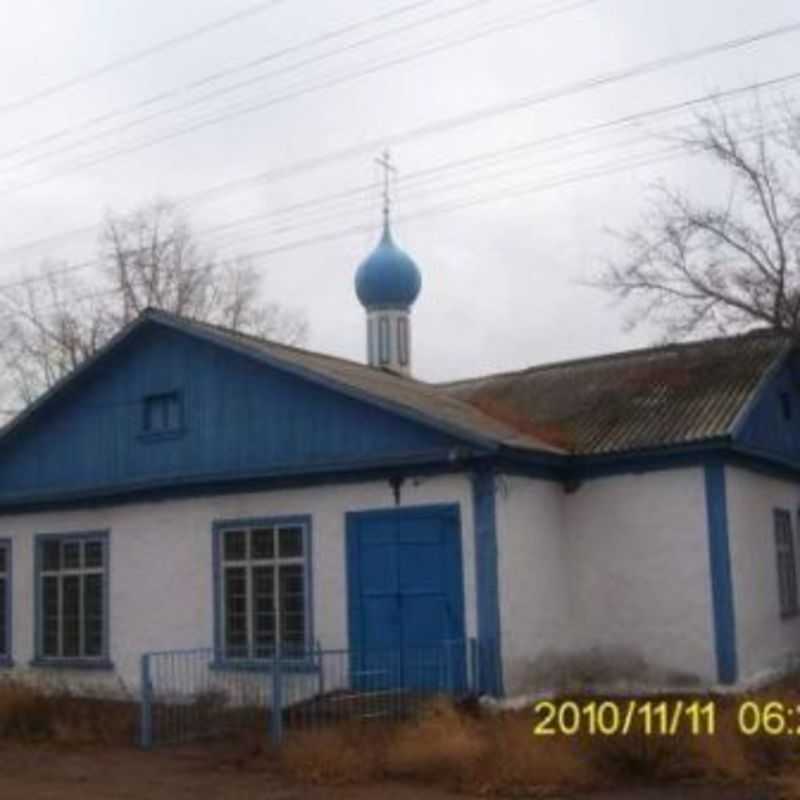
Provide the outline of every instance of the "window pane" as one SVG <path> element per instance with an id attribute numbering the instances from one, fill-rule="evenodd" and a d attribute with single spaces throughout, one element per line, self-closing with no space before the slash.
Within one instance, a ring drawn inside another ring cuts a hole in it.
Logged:
<path id="1" fill-rule="evenodd" d="M 279 567 L 280 605 L 280 622 L 282 645 L 289 651 L 302 652 L 305 644 L 305 583 L 304 570 L 301 565 L 284 565 Z"/>
<path id="2" fill-rule="evenodd" d="M 81 567 L 81 543 L 77 541 L 72 542 L 65 542 L 63 545 L 62 555 L 63 561 L 63 568 L 68 569 L 73 569 Z"/>
<path id="3" fill-rule="evenodd" d="M 103 574 L 90 574 L 85 576 L 83 580 L 84 598 L 84 656 L 99 656 L 103 655 L 104 611 Z"/>
<path id="4" fill-rule="evenodd" d="M 230 561 L 234 560 L 239 561 L 247 559 L 247 549 L 246 532 L 238 530 L 236 531 L 228 531 L 224 533 L 224 551 L 223 556 L 225 561 Z"/>
<path id="5" fill-rule="evenodd" d="M 280 528 L 280 549 L 279 554 L 281 558 L 299 557 L 303 555 L 303 529 L 300 527 L 293 527 L 289 528 Z"/>
<path id="6" fill-rule="evenodd" d="M 84 558 L 86 568 L 99 568 L 103 567 L 103 542 L 99 541 L 90 541 L 85 543 Z"/>
<path id="7" fill-rule="evenodd" d="M 0 547 L 0 573 L 6 573 L 8 569 L 7 549 L 4 547 Z"/>
<path id="8" fill-rule="evenodd" d="M 254 653 L 255 657 L 268 657 L 273 654 L 275 641 L 275 622 L 274 571 L 273 567 L 255 567 L 252 572 L 253 594 L 253 619 Z"/>
<path id="9" fill-rule="evenodd" d="M 62 648 L 62 656 L 67 657 L 76 657 L 80 655 L 80 589 L 81 580 L 79 576 L 71 575 L 63 578 L 62 588 L 63 594 L 62 635 L 63 639 Z"/>
<path id="10" fill-rule="evenodd" d="M 60 559 L 61 543 L 57 540 L 48 540 L 43 543 L 42 554 L 42 568 L 47 571 L 55 571 L 60 569 Z"/>
<path id="11" fill-rule="evenodd" d="M 797 577 L 791 517 L 788 511 L 777 509 L 774 514 L 774 529 L 777 563 L 777 580 L 780 611 L 783 616 L 794 616 L 798 610 L 798 592 Z"/>
<path id="12" fill-rule="evenodd" d="M 49 656 L 58 656 L 59 605 L 58 590 L 58 577 L 44 577 L 43 582 L 42 598 L 43 648 L 43 654 Z"/>
<path id="13" fill-rule="evenodd" d="M 265 529 L 254 529 L 251 534 L 251 557 L 254 559 L 270 559 L 274 558 L 274 529 L 269 528 Z"/>
<path id="14" fill-rule="evenodd" d="M 225 625 L 225 652 L 228 657 L 236 658 L 247 657 L 248 653 L 247 640 L 248 635 L 247 628 L 246 577 L 245 567 L 227 568 L 224 573 Z"/>

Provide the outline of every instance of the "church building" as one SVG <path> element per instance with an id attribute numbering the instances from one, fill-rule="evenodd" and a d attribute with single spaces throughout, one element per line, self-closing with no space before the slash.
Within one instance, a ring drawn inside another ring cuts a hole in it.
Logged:
<path id="1" fill-rule="evenodd" d="M 137 688 L 142 653 L 211 646 L 218 670 L 269 663 L 277 651 L 313 673 L 317 652 L 393 653 L 409 686 L 422 679 L 411 666 L 414 651 L 452 646 L 458 654 L 451 664 L 489 695 L 512 695 L 533 690 L 544 665 L 615 652 L 666 683 L 743 685 L 791 666 L 800 652 L 797 533 L 800 502 L 800 359 L 794 342 L 770 332 L 620 353 L 436 385 L 415 378 L 412 308 L 423 286 L 420 268 L 394 241 L 387 214 L 381 241 L 355 273 L 355 291 L 366 313 L 366 364 L 300 349 L 157 310 L 147 310 L 100 351 L 16 418 L 0 436 L 0 666 L 9 672 L 64 682 L 120 682 Z"/>

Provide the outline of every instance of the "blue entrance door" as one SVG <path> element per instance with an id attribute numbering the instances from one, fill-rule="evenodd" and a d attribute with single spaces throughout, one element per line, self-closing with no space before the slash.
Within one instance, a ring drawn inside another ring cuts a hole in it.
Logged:
<path id="1" fill-rule="evenodd" d="M 427 506 L 348 514 L 347 536 L 351 667 L 354 684 L 363 689 L 398 688 L 431 691 L 458 691 L 465 683 L 463 585 L 459 514 L 456 506 Z"/>

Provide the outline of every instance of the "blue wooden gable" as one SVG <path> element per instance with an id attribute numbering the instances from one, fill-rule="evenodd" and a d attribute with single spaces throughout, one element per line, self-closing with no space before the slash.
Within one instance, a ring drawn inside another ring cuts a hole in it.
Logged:
<path id="1" fill-rule="evenodd" d="M 773 455 L 785 460 L 800 463 L 800 388 L 800 357 L 795 353 L 785 359 L 773 373 L 767 377 L 757 394 L 754 403 L 744 418 L 740 429 L 735 435 L 736 443 L 765 455 Z"/>
<path id="2" fill-rule="evenodd" d="M 105 493 L 129 489 L 243 479 L 258 476 L 341 469 L 429 457 L 444 460 L 458 441 L 447 433 L 311 381 L 215 343 L 149 320 L 135 329 L 95 364 L 64 386 L 3 440 L 0 456 L 0 503 L 40 498 Z"/>

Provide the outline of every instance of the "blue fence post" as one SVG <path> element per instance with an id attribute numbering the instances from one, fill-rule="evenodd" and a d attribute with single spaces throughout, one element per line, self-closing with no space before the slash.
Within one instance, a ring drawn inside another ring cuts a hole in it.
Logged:
<path id="1" fill-rule="evenodd" d="M 141 656 L 140 680 L 141 678 L 140 738 L 140 746 L 144 749 L 151 749 L 153 742 L 152 717 L 152 687 L 150 655 L 146 653 Z"/>
<path id="2" fill-rule="evenodd" d="M 325 691 L 324 657 L 321 645 L 318 641 L 316 646 L 317 654 L 318 685 L 318 694 L 321 698 L 324 695 Z"/>
<path id="3" fill-rule="evenodd" d="M 280 645 L 276 644 L 272 667 L 272 712 L 270 720 L 271 724 L 271 736 L 273 744 L 276 746 L 280 745 L 283 737 L 283 725 L 282 710 L 283 702 L 282 698 L 283 692 L 281 666 L 281 658 Z"/>

